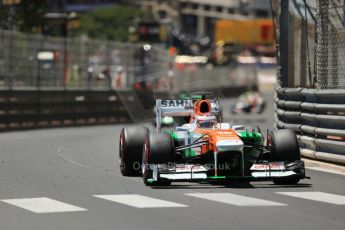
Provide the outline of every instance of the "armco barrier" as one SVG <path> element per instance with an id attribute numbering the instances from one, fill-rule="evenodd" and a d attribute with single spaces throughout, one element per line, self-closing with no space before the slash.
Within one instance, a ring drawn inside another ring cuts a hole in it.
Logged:
<path id="1" fill-rule="evenodd" d="M 44 91 L 24 89 L 25 90 L 0 90 L 0 131 L 19 129 L 45 127 L 81 125 L 88 124 L 115 123 L 130 123 L 132 120 L 128 110 L 141 109 L 145 111 L 139 111 L 142 115 L 143 120 L 153 116 L 153 110 L 148 108 L 153 108 L 154 104 L 154 97 L 152 91 L 124 91 L 102 90 L 73 90 L 53 89 L 49 90 L 45 89 Z M 167 98 L 167 93 L 163 92 L 155 92 L 155 97 Z"/>
<path id="2" fill-rule="evenodd" d="M 152 122 L 154 118 L 153 109 L 156 98 L 168 98 L 172 96 L 166 91 L 161 91 L 141 90 L 136 91 L 132 90 L 116 90 L 94 89 L 89 90 L 81 89 L 46 88 L 39 90 L 36 88 L 23 88 L 21 89 L 17 87 L 15 90 L 0 90 L 0 131 L 49 127 L 60 126 L 70 126 L 109 123 L 127 123 Z M 244 86 L 227 86 L 229 87 L 213 88 L 207 88 L 202 91 L 213 91 L 217 97 L 233 97 L 249 89 Z"/>
<path id="3" fill-rule="evenodd" d="M 288 128 L 295 131 L 300 143 L 302 156 L 341 164 L 345 164 L 345 89 L 324 90 L 297 88 L 278 88 L 276 92 L 275 124 L 277 128 Z"/>

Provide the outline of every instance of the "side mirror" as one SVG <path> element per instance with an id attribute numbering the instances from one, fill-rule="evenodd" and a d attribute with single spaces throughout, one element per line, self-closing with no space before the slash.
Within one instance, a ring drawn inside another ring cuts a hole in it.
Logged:
<path id="1" fill-rule="evenodd" d="M 217 126 L 217 128 L 223 130 L 227 130 L 231 128 L 229 127 L 231 127 L 229 123 L 218 123 Z"/>
<path id="2" fill-rule="evenodd" d="M 235 130 L 244 130 L 245 128 L 245 126 L 243 125 L 236 125 L 232 126 L 232 129 Z"/>

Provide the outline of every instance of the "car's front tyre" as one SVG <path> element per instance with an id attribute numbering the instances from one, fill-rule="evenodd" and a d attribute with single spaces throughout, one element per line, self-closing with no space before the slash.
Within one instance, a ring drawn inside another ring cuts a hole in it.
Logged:
<path id="1" fill-rule="evenodd" d="M 281 129 L 273 132 L 271 139 L 272 143 L 271 148 L 271 161 L 277 161 L 292 162 L 299 161 L 301 158 L 300 150 L 299 146 L 298 141 L 295 134 L 292 130 L 286 129 Z M 293 185 L 297 184 L 301 179 L 296 175 L 291 177 L 282 178 L 278 178 L 272 181 L 274 184 L 281 185 Z"/>
<path id="2" fill-rule="evenodd" d="M 142 154 L 142 169 L 143 181 L 145 185 L 150 186 L 167 186 L 171 184 L 171 181 L 163 179 L 159 179 L 155 181 L 153 179 L 153 169 L 154 165 L 161 164 L 166 164 L 168 167 L 170 164 L 174 164 L 175 158 L 174 144 L 172 139 L 170 135 L 166 133 L 157 133 L 151 132 L 147 134 L 144 142 Z"/>

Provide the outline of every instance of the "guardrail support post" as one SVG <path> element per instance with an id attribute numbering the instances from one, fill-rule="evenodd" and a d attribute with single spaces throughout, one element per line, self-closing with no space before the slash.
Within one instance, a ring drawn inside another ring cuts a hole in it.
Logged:
<path id="1" fill-rule="evenodd" d="M 279 63 L 281 68 L 280 71 L 280 75 L 281 87 L 288 87 L 288 72 L 289 74 L 288 68 L 289 38 L 288 28 L 289 22 L 289 0 L 281 0 L 281 13 L 279 22 L 280 32 L 279 40 L 280 46 L 280 63 Z"/>

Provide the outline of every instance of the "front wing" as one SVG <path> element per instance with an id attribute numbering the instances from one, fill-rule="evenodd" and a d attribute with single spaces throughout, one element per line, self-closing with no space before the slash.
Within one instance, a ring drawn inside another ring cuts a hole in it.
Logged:
<path id="1" fill-rule="evenodd" d="M 213 170 L 209 167 L 204 165 L 182 164 L 178 164 L 170 166 L 164 165 L 150 165 L 152 172 L 152 178 L 148 178 L 148 182 L 152 182 L 162 180 L 160 179 L 179 182 L 204 181 L 226 180 L 237 179 L 251 181 L 265 181 L 273 180 L 278 178 L 282 178 L 295 177 L 301 179 L 305 178 L 305 169 L 303 161 L 296 161 L 288 163 L 282 162 L 271 162 L 259 163 L 253 164 L 250 170 L 250 174 L 242 176 L 222 176 L 214 175 L 210 176 L 210 170 Z"/>

